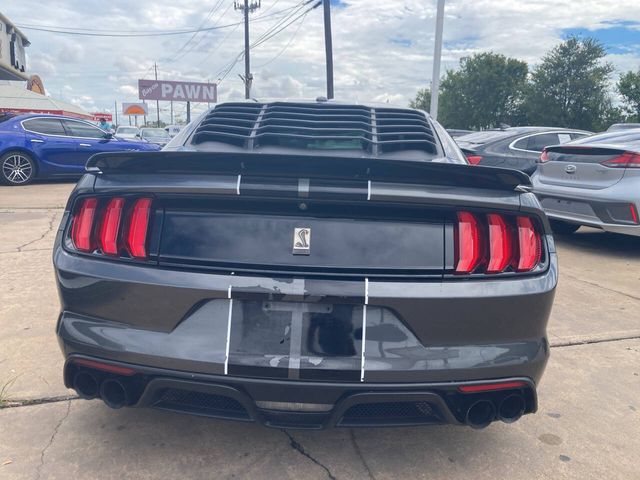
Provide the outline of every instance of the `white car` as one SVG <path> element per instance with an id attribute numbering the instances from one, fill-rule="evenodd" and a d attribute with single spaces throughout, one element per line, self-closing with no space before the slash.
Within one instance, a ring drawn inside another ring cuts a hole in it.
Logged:
<path id="1" fill-rule="evenodd" d="M 128 140 L 141 140 L 140 131 L 137 127 L 132 126 L 120 126 L 116 129 L 115 136 Z"/>

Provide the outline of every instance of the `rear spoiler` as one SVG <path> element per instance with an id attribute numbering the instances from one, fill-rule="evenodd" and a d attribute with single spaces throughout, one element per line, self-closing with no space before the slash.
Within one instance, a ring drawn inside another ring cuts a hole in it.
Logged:
<path id="1" fill-rule="evenodd" d="M 353 180 L 364 180 L 465 187 L 510 191 L 531 185 L 530 178 L 520 171 L 502 168 L 473 166 L 449 163 L 409 160 L 324 156 L 209 152 L 164 151 L 158 152 L 134 152 L 100 153 L 92 156 L 85 165 L 88 172 L 107 174 L 212 174 L 247 175 L 304 178 L 323 178 Z"/>

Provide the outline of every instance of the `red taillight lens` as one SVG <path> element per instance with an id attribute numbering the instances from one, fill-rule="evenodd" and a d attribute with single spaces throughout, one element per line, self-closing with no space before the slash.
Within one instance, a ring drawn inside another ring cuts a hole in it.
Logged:
<path id="1" fill-rule="evenodd" d="M 540 262 L 542 258 L 542 238 L 533 219 L 528 217 L 497 214 L 480 215 L 467 212 L 458 212 L 456 225 L 454 227 L 455 274 L 469 274 L 473 273 L 496 274 L 507 272 L 528 272 L 534 269 Z"/>
<path id="2" fill-rule="evenodd" d="M 456 244 L 457 261 L 456 265 L 455 272 L 461 274 L 471 273 L 478 265 L 482 257 L 481 250 L 481 243 L 480 228 L 477 220 L 475 216 L 468 212 L 458 212 L 458 218 Z"/>
<path id="3" fill-rule="evenodd" d="M 501 273 L 512 262 L 512 244 L 511 231 L 505 220 L 501 215 L 495 214 L 487 214 L 489 241 L 489 258 L 486 273 Z"/>
<path id="4" fill-rule="evenodd" d="M 541 239 L 539 235 L 536 231 L 533 222 L 530 218 L 518 216 L 516 220 L 517 224 L 518 237 L 519 255 L 517 260 L 516 271 L 521 272 L 532 270 L 539 262 L 541 257 Z"/>
<path id="5" fill-rule="evenodd" d="M 628 152 L 623 153 L 623 154 L 608 160 L 601 162 L 602 165 L 611 168 L 640 168 L 640 154 Z"/>
<path id="6" fill-rule="evenodd" d="M 111 255 L 117 255 L 119 252 L 118 241 L 118 237 L 122 214 L 123 207 L 125 202 L 123 198 L 112 198 L 105 208 L 99 236 L 99 245 L 104 254 Z"/>
<path id="7" fill-rule="evenodd" d="M 134 204 L 131 213 L 128 226 L 128 230 L 126 238 L 126 245 L 128 250 L 132 257 L 137 258 L 147 258 L 146 241 L 152 200 L 148 198 L 137 199 Z"/>
<path id="8" fill-rule="evenodd" d="M 550 160 L 549 155 L 546 149 L 544 150 L 543 150 L 539 159 L 538 158 L 538 163 L 545 163 L 549 161 Z"/>
<path id="9" fill-rule="evenodd" d="M 499 382 L 483 384 L 469 385 L 463 385 L 458 387 L 458 391 L 465 393 L 471 393 L 493 391 L 509 389 L 524 388 L 527 384 L 523 381 L 511 381 L 507 382 Z"/>
<path id="10" fill-rule="evenodd" d="M 75 248 L 81 251 L 86 252 L 92 251 L 95 247 L 95 244 L 93 235 L 95 215 L 98 203 L 97 198 L 86 198 L 81 201 L 76 214 L 73 219 L 71 237 Z"/>
<path id="11" fill-rule="evenodd" d="M 467 155 L 466 157 L 470 165 L 478 165 L 481 161 L 483 157 L 479 155 Z"/>

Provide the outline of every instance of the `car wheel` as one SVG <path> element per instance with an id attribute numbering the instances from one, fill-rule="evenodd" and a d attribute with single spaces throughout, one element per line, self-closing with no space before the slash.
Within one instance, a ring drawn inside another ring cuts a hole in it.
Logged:
<path id="1" fill-rule="evenodd" d="M 575 232 L 579 229 L 581 225 L 554 220 L 550 220 L 550 222 L 553 232 L 557 234 L 571 234 Z"/>
<path id="2" fill-rule="evenodd" d="M 36 171 L 35 163 L 30 156 L 22 152 L 8 152 L 0 158 L 0 181 L 5 184 L 10 185 L 24 185 L 28 184 L 34 179 Z"/>

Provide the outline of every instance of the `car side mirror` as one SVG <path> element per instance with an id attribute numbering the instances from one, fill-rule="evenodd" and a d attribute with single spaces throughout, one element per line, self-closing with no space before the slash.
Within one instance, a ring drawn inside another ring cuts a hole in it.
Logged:
<path id="1" fill-rule="evenodd" d="M 103 136 L 103 138 L 107 139 L 108 140 L 113 139 L 114 136 L 113 133 L 109 132 L 105 132 Z"/>

